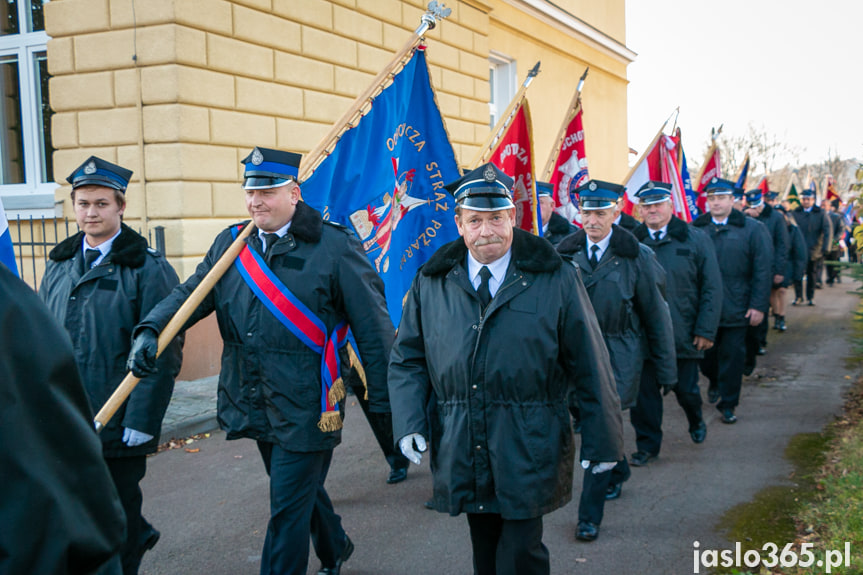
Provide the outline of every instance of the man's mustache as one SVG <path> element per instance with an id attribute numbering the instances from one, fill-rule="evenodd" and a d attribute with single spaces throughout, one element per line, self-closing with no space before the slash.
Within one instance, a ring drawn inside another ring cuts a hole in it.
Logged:
<path id="1" fill-rule="evenodd" d="M 496 236 L 488 238 L 483 238 L 477 239 L 473 244 L 478 247 L 487 245 L 496 244 L 503 244 L 503 239 Z"/>

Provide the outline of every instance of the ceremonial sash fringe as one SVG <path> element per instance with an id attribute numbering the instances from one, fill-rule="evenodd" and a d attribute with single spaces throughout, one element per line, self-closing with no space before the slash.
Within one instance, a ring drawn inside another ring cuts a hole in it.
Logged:
<path id="1" fill-rule="evenodd" d="M 246 283 L 261 302 L 279 321 L 312 350 L 321 355 L 321 416 L 317 426 L 324 432 L 335 431 L 342 428 L 342 420 L 339 410 L 338 403 L 347 395 L 340 373 L 340 364 L 337 350 L 346 343 L 349 327 L 345 321 L 339 323 L 330 334 L 327 333 L 325 324 L 295 296 L 271 270 L 261 255 L 251 249 L 246 244 L 234 263 Z M 236 238 L 242 226 L 231 229 L 233 237 Z"/>

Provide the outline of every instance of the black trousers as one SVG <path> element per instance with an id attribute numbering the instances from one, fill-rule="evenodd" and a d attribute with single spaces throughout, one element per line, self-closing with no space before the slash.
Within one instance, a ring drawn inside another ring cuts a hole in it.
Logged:
<path id="1" fill-rule="evenodd" d="M 663 398 L 656 376 L 656 371 L 651 361 L 644 363 L 636 406 L 630 410 L 630 420 L 636 433 L 636 445 L 638 450 L 653 454 L 659 454 L 662 440 Z M 695 430 L 702 421 L 702 400 L 698 383 L 698 359 L 677 359 L 678 384 L 673 391 L 680 406 L 684 410 L 689 426 L 689 431 Z"/>
<path id="2" fill-rule="evenodd" d="M 542 517 L 520 520 L 505 520 L 498 514 L 478 514 L 468 513 L 467 517 L 470 530 L 473 553 L 474 575 L 548 575 L 550 571 L 549 551 L 542 542 L 543 528 Z"/>
<path id="3" fill-rule="evenodd" d="M 141 514 L 142 504 L 142 494 L 139 484 L 146 474 L 146 455 L 141 456 L 106 458 L 105 460 L 117 491 L 126 517 L 127 528 L 126 533 L 126 540 L 121 549 L 121 559 L 124 575 L 137 575 L 143 552 L 143 546 L 146 541 L 155 531 L 150 523 L 145 520 Z"/>
<path id="4" fill-rule="evenodd" d="M 578 521 L 587 521 L 596 525 L 601 523 L 604 513 L 605 498 L 608 488 L 612 485 L 625 482 L 631 476 L 631 470 L 625 456 L 615 467 L 608 471 L 596 474 L 592 473 L 594 465 L 584 471 L 582 491 L 579 503 L 578 516 Z"/>
<path id="5" fill-rule="evenodd" d="M 391 413 L 372 413 L 369 409 L 369 403 L 365 396 L 365 389 L 358 377 L 356 381 L 357 386 L 351 388 L 365 416 L 380 447 L 387 461 L 392 469 L 403 469 L 408 467 L 409 461 L 400 453 L 395 449 L 395 441 L 393 436 L 392 419 Z"/>
<path id="6" fill-rule="evenodd" d="M 837 266 L 826 266 L 826 284 L 832 285 L 840 275 L 840 268 Z M 840 260 L 841 252 L 840 250 L 835 250 L 827 253 L 824 259 L 827 261 L 832 261 L 837 262 Z"/>
<path id="7" fill-rule="evenodd" d="M 262 554 L 260 575 L 306 575 L 309 556 L 309 536 L 323 567 L 332 567 L 340 556 L 346 543 L 346 535 L 341 525 L 341 518 L 335 512 L 324 485 L 332 457 L 332 450 L 304 453 L 287 451 L 276 444 L 258 441 L 258 447 L 270 479 L 270 500 L 271 514 Z"/>
<path id="8" fill-rule="evenodd" d="M 744 366 L 750 366 L 754 369 L 757 362 L 757 353 L 760 347 L 766 347 L 766 340 L 769 321 L 769 317 L 765 315 L 763 321 L 757 326 L 749 326 L 746 328 L 745 345 L 745 357 Z"/>
<path id="9" fill-rule="evenodd" d="M 745 344 L 747 325 L 738 327 L 719 327 L 713 347 L 705 352 L 705 356 L 701 361 L 701 371 L 709 379 L 711 389 L 718 387 L 721 398 L 716 406 L 718 410 L 733 409 L 738 405 L 742 383 L 742 377 L 745 358 Z"/>
<path id="10" fill-rule="evenodd" d="M 817 261 L 810 258 L 807 260 L 807 264 L 805 276 L 806 280 L 806 300 L 813 300 L 815 288 L 817 267 Z M 803 279 L 794 282 L 795 293 L 796 299 L 803 299 Z"/>

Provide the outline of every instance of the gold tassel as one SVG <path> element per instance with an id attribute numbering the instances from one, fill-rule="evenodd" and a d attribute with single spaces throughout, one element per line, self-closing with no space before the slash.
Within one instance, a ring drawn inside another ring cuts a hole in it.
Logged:
<path id="1" fill-rule="evenodd" d="M 323 432 L 331 432 L 339 430 L 344 426 L 339 411 L 328 411 L 322 413 L 318 425 L 319 429 Z"/>
<path id="2" fill-rule="evenodd" d="M 361 363 L 354 350 L 352 345 L 348 344 L 347 347 L 348 353 L 352 367 L 356 369 L 358 375 L 364 386 L 365 390 L 365 394 L 364 399 L 368 401 L 368 390 L 366 376 L 364 369 Z"/>
<path id="3" fill-rule="evenodd" d="M 334 405 L 339 402 L 346 397 L 346 392 L 344 384 L 342 379 L 340 376 L 334 383 L 330 388 L 328 392 L 328 399 L 330 404 Z"/>

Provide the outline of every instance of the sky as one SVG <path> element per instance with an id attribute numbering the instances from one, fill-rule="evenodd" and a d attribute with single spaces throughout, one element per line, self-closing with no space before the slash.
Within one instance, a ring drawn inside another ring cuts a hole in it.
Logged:
<path id="1" fill-rule="evenodd" d="M 626 0 L 626 46 L 639 55 L 628 67 L 628 145 L 641 153 L 676 107 L 680 106 L 679 120 L 688 161 L 700 165 L 709 141 L 711 128 L 724 124 L 723 135 L 740 137 L 749 133 L 749 124 L 799 150 L 799 164 L 819 163 L 830 157 L 863 158 L 863 0 Z M 776 170 L 795 160 L 787 158 L 773 166 Z"/>

